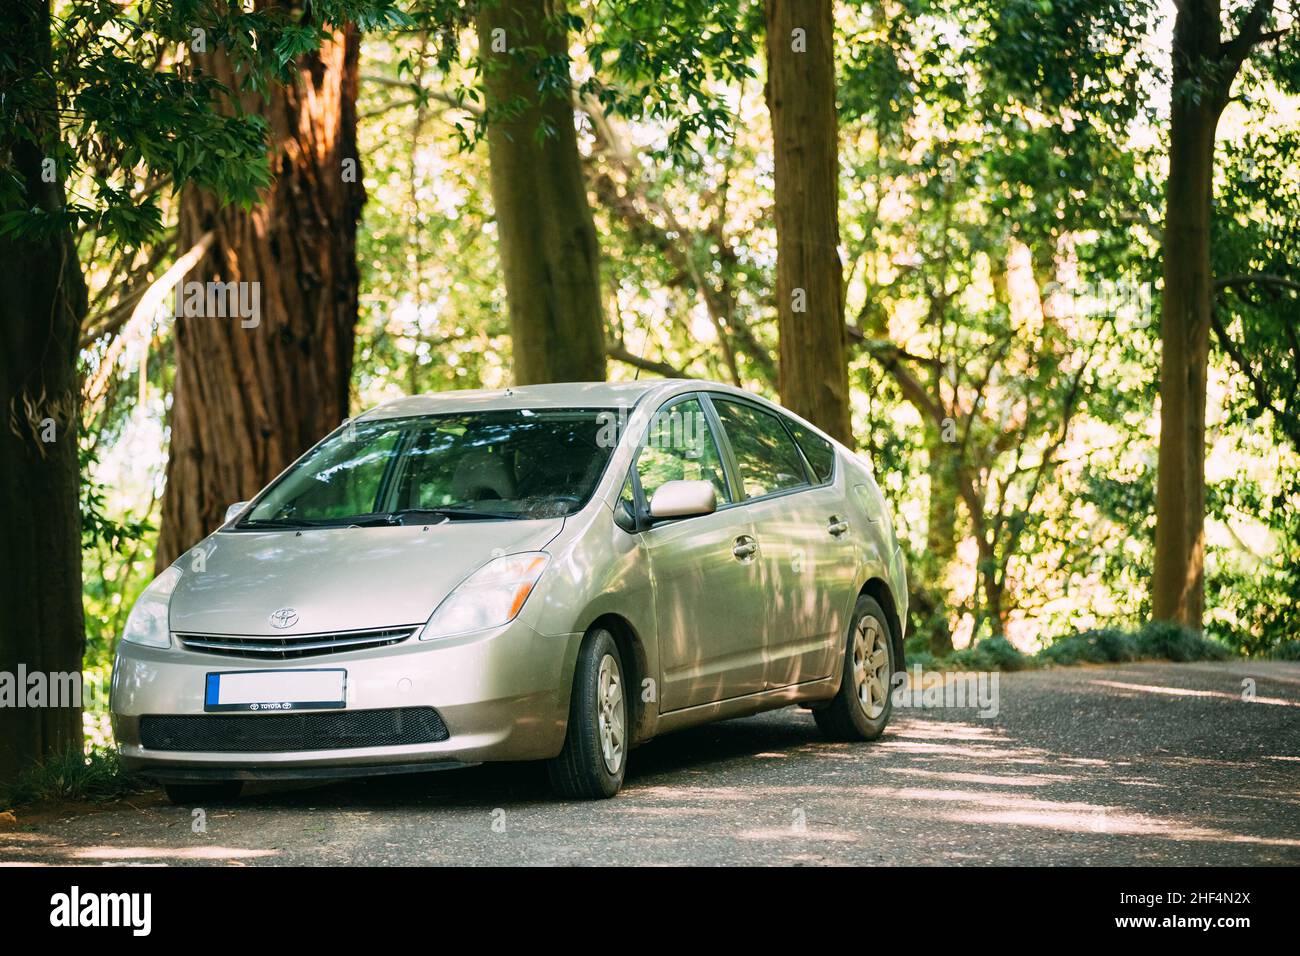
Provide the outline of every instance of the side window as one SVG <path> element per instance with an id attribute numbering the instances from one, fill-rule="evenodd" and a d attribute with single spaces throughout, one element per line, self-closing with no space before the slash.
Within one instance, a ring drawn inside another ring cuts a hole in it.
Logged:
<path id="1" fill-rule="evenodd" d="M 834 451 L 831 443 L 799 423 L 785 417 L 785 423 L 793 434 L 800 448 L 811 465 L 819 482 L 825 482 L 830 479 L 834 465 Z"/>
<path id="2" fill-rule="evenodd" d="M 732 446 L 746 496 L 752 498 L 807 484 L 807 477 L 798 450 L 779 419 L 774 415 L 750 405 L 714 397 L 713 402 Z"/>
<path id="3" fill-rule="evenodd" d="M 656 413 L 647 431 L 646 442 L 637 460 L 637 472 L 647 503 L 662 484 L 673 480 L 706 480 L 712 482 L 719 504 L 731 501 L 719 451 L 700 402 L 693 398 L 675 404 Z"/>

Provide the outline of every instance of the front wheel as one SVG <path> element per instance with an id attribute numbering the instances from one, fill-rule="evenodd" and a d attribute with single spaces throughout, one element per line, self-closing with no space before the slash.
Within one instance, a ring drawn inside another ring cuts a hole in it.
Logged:
<path id="1" fill-rule="evenodd" d="M 871 741 L 882 735 L 892 714 L 891 678 L 895 670 L 895 653 L 887 618 L 877 601 L 864 595 L 858 599 L 849 631 L 842 678 L 838 693 L 826 706 L 814 710 L 814 717 L 820 730 L 828 739 L 840 741 Z"/>
<path id="2" fill-rule="evenodd" d="M 629 719 L 620 654 L 611 634 L 604 630 L 595 630 L 586 636 L 578 655 L 565 742 L 561 753 L 547 764 L 552 787 L 561 797 L 582 799 L 602 799 L 614 796 L 622 786 L 629 740 Z"/>

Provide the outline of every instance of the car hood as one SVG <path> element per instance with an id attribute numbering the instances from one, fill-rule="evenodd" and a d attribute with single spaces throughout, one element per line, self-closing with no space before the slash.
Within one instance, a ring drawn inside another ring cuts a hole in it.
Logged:
<path id="1" fill-rule="evenodd" d="M 494 556 L 544 548 L 563 528 L 563 519 L 450 522 L 428 526 L 314 529 L 215 533 L 174 565 L 184 573 L 171 596 L 169 616 L 171 631 L 186 633 L 282 636 L 424 624 L 441 600 L 471 572 Z M 298 617 L 289 627 L 272 628 L 270 614 L 286 607 L 294 610 Z"/>

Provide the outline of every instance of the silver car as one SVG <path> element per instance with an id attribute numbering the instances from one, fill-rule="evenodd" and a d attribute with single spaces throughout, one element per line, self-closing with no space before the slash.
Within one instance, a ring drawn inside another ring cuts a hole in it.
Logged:
<path id="1" fill-rule="evenodd" d="M 126 764 L 160 779 L 177 802 L 234 797 L 245 779 L 358 776 L 457 767 L 488 761 L 546 760 L 555 790 L 569 797 L 606 798 L 620 790 L 631 748 L 669 730 L 796 704 L 809 708 L 821 731 L 836 740 L 872 740 L 891 717 L 891 680 L 903 667 L 902 631 L 907 599 L 903 559 L 882 496 L 864 460 L 781 407 L 739 389 L 696 380 L 552 385 L 410 397 L 385 404 L 345 423 L 291 466 L 252 501 L 232 505 L 225 524 L 159 575 L 140 597 L 126 624 L 111 681 L 115 737 Z"/>

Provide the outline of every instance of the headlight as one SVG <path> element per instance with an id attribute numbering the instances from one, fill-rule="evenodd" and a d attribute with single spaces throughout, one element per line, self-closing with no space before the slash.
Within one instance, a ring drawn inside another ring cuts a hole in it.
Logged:
<path id="1" fill-rule="evenodd" d="M 183 573 L 173 565 L 160 573 L 145 589 L 137 600 L 128 617 L 122 636 L 123 641 L 155 647 L 170 647 L 170 642 L 168 609 L 170 596 L 181 579 Z"/>
<path id="2" fill-rule="evenodd" d="M 501 557 L 489 562 L 467 578 L 450 593 L 437 608 L 419 636 L 423 640 L 502 626 L 516 617 L 536 584 L 547 564 L 550 556 L 541 552 L 528 552 Z"/>

